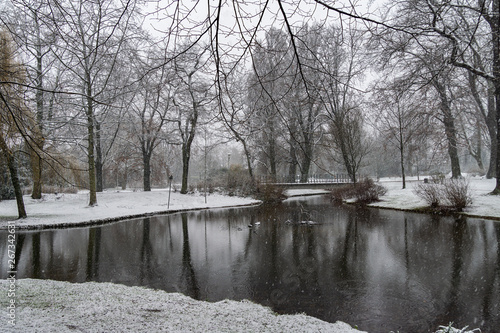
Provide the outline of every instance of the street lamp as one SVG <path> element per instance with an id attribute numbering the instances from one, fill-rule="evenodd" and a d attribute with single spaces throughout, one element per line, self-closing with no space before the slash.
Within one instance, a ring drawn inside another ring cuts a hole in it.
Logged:
<path id="1" fill-rule="evenodd" d="M 169 189 L 168 202 L 167 209 L 169 209 L 170 203 L 171 186 L 172 185 L 173 175 L 170 175 L 168 179 L 169 179 Z"/>

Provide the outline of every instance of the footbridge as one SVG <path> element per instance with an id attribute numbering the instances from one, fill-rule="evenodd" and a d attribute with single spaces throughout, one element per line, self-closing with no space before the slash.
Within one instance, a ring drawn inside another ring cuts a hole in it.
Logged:
<path id="1" fill-rule="evenodd" d="M 352 181 L 348 175 L 344 174 L 333 174 L 335 175 L 327 174 L 313 174 L 308 177 L 306 181 L 301 181 L 300 176 L 291 177 L 289 176 L 278 176 L 280 177 L 263 176 L 258 179 L 261 184 L 270 184 L 286 189 L 330 189 L 337 186 L 349 184 L 352 184 Z"/>

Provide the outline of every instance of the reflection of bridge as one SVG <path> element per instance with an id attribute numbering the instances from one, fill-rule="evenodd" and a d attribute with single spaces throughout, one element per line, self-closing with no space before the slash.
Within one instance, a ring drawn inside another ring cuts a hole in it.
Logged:
<path id="1" fill-rule="evenodd" d="M 352 184 L 352 181 L 348 175 L 344 174 L 334 174 L 336 175 L 325 174 L 321 175 L 316 174 L 308 176 L 307 182 L 300 182 L 300 176 L 280 176 L 276 177 L 268 176 L 261 176 L 258 181 L 262 184 L 271 184 L 275 186 L 282 187 L 288 189 L 328 189 L 336 186 L 348 184 Z"/>

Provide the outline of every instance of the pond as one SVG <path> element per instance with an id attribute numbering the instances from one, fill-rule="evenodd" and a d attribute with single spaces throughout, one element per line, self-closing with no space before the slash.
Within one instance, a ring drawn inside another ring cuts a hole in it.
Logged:
<path id="1" fill-rule="evenodd" d="M 332 205 L 324 196 L 288 200 L 280 206 L 199 211 L 131 220 L 95 227 L 18 232 L 17 277 L 62 280 L 73 282 L 97 281 L 143 286 L 186 294 L 200 300 L 217 301 L 227 298 L 237 300 L 248 299 L 271 308 L 279 313 L 304 313 L 331 322 L 340 320 L 370 332 L 416 332 L 435 331 L 438 326 L 454 322 L 455 327 L 480 327 L 483 332 L 495 332 L 500 325 L 500 223 L 488 220 L 431 216 L 404 212 Z M 7 278 L 7 241 L 0 244 L 0 278 Z M 6 231 L 2 229 L 0 239 L 7 239 Z"/>

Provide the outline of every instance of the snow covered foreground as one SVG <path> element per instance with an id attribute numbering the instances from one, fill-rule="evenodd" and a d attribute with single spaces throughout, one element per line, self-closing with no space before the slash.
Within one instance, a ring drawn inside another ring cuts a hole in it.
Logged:
<path id="1" fill-rule="evenodd" d="M 180 332 L 321 332 L 338 333 L 361 332 L 342 322 L 328 323 L 312 317 L 300 314 L 294 315 L 277 315 L 268 308 L 246 301 L 239 302 L 226 300 L 216 303 L 202 302 L 180 294 L 148 289 L 140 287 L 130 287 L 108 283 L 91 283 L 76 284 L 47 280 L 38 280 L 27 279 L 17 281 L 16 294 L 18 301 L 16 309 L 16 327 L 2 324 L 2 332 Z M 0 280 L 0 299 L 2 304 L 8 304 L 7 293 L 9 283 L 5 280 Z M 2 306 L 0 312 L 3 318 L 7 318 L 7 308 Z"/>

